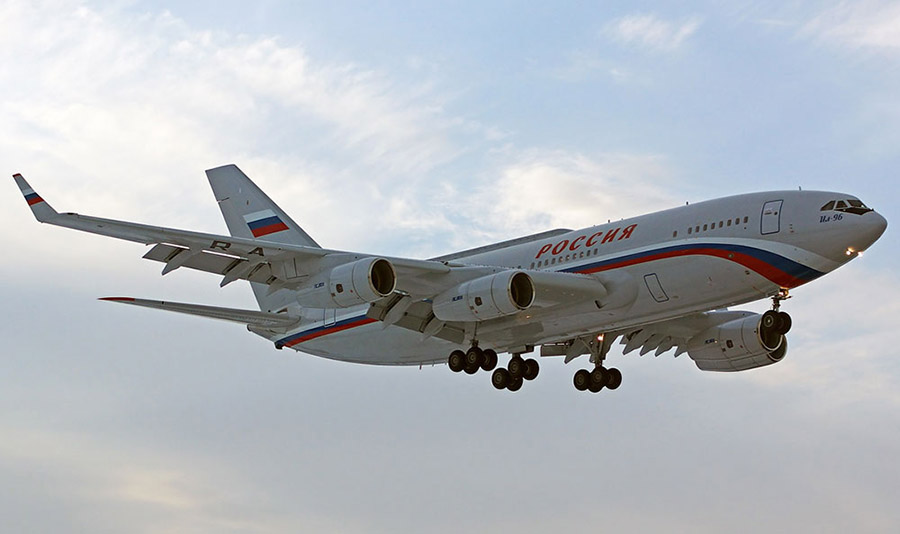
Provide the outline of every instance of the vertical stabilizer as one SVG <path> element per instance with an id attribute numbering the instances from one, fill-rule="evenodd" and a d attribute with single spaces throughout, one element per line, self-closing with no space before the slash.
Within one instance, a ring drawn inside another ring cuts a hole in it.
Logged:
<path id="1" fill-rule="evenodd" d="M 273 242 L 322 248 L 235 165 L 230 164 L 205 171 L 231 236 L 246 238 L 257 239 Z M 283 306 L 291 300 L 284 290 L 269 294 L 268 286 L 257 283 L 250 283 L 261 309 L 267 311 Z"/>

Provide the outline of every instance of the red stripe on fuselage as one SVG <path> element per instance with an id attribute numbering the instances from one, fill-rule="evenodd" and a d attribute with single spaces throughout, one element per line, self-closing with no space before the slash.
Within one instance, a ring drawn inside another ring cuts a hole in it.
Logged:
<path id="1" fill-rule="evenodd" d="M 364 318 L 354 322 L 341 325 L 337 325 L 333 327 L 315 331 L 303 336 L 285 343 L 285 346 L 291 347 L 297 344 L 321 337 L 326 335 L 376 322 L 376 319 Z"/>
<path id="2" fill-rule="evenodd" d="M 782 287 L 792 288 L 806 283 L 806 281 L 795 277 L 757 258 L 738 252 L 720 249 L 707 248 L 692 249 L 669 251 L 618 262 L 579 272 L 589 274 L 663 259 L 695 255 L 706 255 L 720 258 L 735 262 L 748 268 Z"/>

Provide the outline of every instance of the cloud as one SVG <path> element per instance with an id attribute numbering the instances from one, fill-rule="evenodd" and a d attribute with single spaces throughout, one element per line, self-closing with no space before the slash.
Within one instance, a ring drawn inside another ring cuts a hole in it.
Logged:
<path id="1" fill-rule="evenodd" d="M 672 198 L 667 189 L 674 175 L 662 156 L 649 154 L 611 153 L 590 156 L 561 150 L 546 150 L 532 149 L 514 155 L 499 167 L 497 179 L 483 189 L 477 210 L 490 222 L 486 226 L 508 234 L 535 232 L 557 227 L 579 228 L 605 223 L 609 220 L 629 217 L 672 206 Z"/>
<path id="2" fill-rule="evenodd" d="M 895 2 L 869 1 L 842 2 L 820 13 L 802 27 L 799 33 L 803 36 L 810 36 L 819 40 L 856 50 L 863 50 L 895 53 L 900 50 L 900 5 Z"/>
<path id="3" fill-rule="evenodd" d="M 700 28 L 703 20 L 698 17 L 691 17 L 678 21 L 669 21 L 661 18 L 651 13 L 630 15 L 613 20 L 604 27 L 602 33 L 611 39 L 622 44 L 659 52 L 671 52 L 681 48 L 686 41 Z"/>

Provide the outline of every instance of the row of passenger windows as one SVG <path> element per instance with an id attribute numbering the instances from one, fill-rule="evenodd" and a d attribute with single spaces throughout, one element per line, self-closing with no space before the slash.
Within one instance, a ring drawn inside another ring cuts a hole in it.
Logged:
<path id="1" fill-rule="evenodd" d="M 595 248 L 585 251 L 581 251 L 577 253 L 562 255 L 558 258 L 554 257 L 542 261 L 532 262 L 530 268 L 532 269 L 544 267 L 550 265 L 560 264 L 565 262 L 592 256 L 599 254 L 599 249 Z"/>
<path id="2" fill-rule="evenodd" d="M 699 224 L 694 227 L 688 227 L 687 231 L 688 235 L 692 235 L 694 233 L 698 233 L 725 227 L 737 226 L 741 224 L 741 217 L 737 217 L 729 220 L 703 224 L 701 228 Z M 746 224 L 750 221 L 748 216 L 743 216 L 743 223 Z M 678 232 L 676 229 L 673 233 L 673 238 L 678 236 Z"/>
<path id="3" fill-rule="evenodd" d="M 579 259 L 586 257 L 595 256 L 599 254 L 599 249 L 596 248 L 562 256 L 545 259 L 543 261 L 531 262 L 530 269 L 536 269 Z M 741 217 L 735 217 L 737 218 L 700 225 L 686 229 L 689 235 L 726 227 L 737 226 L 741 224 Z M 749 216 L 743 216 L 743 224 L 749 223 Z M 673 238 L 677 237 L 678 231 L 673 231 Z"/>

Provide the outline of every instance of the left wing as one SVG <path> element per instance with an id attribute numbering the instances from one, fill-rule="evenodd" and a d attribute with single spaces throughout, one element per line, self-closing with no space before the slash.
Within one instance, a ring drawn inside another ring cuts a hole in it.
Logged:
<path id="1" fill-rule="evenodd" d="M 31 188 L 21 174 L 15 174 L 14 178 L 38 221 L 96 234 L 155 246 L 145 254 L 144 258 L 166 263 L 161 274 L 166 274 L 178 268 L 184 267 L 223 275 L 222 286 L 239 279 L 267 284 L 276 289 L 301 287 L 312 274 L 366 257 L 370 255 L 298 245 L 281 244 L 262 240 L 212 234 L 81 215 L 76 213 L 59 213 Z M 402 289 L 417 293 L 431 291 L 417 282 L 420 278 L 450 273 L 450 265 L 441 262 L 388 257 L 406 284 Z"/>
<path id="2" fill-rule="evenodd" d="M 256 327 L 281 332 L 285 332 L 298 325 L 300 321 L 300 317 L 283 314 L 268 313 L 259 311 L 238 309 L 174 302 L 143 299 L 128 297 L 105 297 L 100 300 L 119 303 L 174 312 L 240 323 L 252 327 Z"/>

